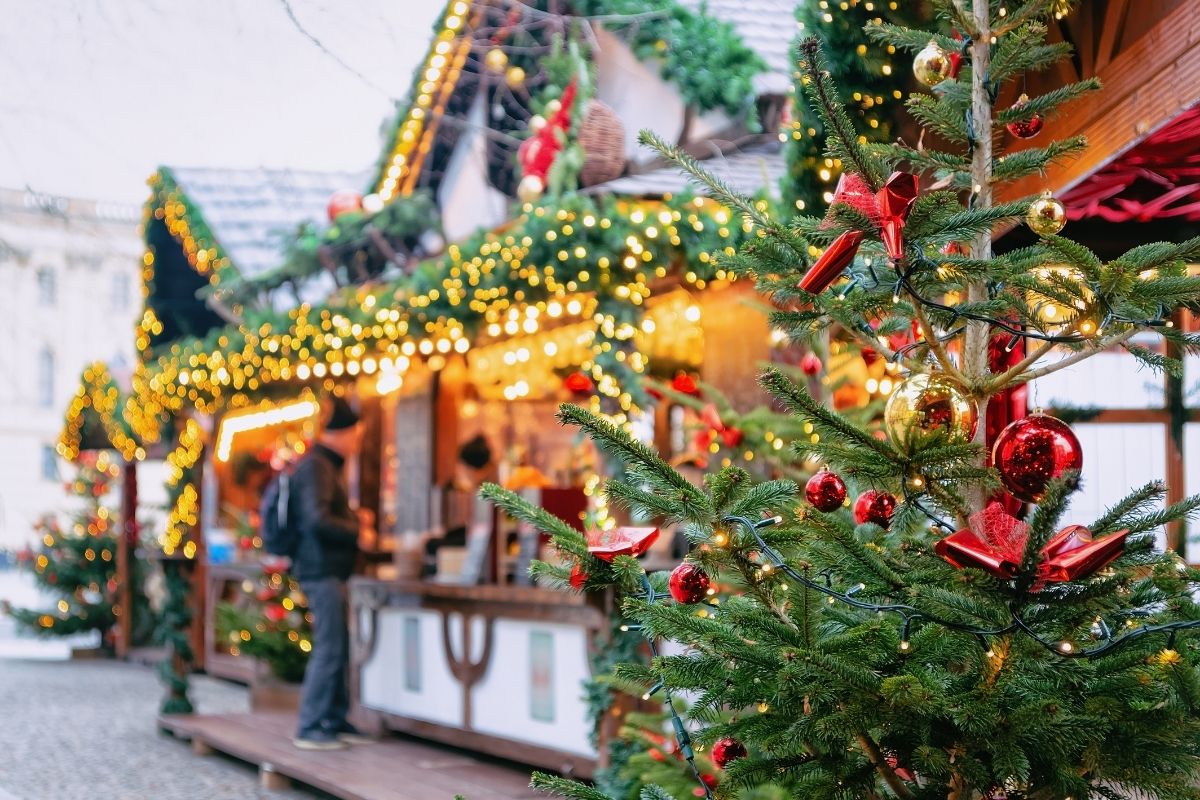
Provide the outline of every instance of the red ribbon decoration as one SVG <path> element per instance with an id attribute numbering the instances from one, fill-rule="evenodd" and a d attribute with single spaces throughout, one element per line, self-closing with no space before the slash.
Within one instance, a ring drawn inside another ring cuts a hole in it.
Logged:
<path id="1" fill-rule="evenodd" d="M 617 555 L 639 556 L 646 552 L 657 539 L 659 535 L 659 529 L 655 527 L 620 527 L 610 531 L 592 531 L 587 534 L 588 548 L 589 553 L 602 560 L 611 563 Z"/>
<path id="2" fill-rule="evenodd" d="M 522 142 L 518 149 L 518 159 L 524 176 L 533 176 L 545 181 L 558 154 L 562 150 L 565 137 L 571 126 L 570 112 L 577 92 L 576 82 L 574 77 L 564 89 L 560 102 L 560 108 L 550 117 L 542 128 Z"/>
<path id="3" fill-rule="evenodd" d="M 970 526 L 945 537 L 935 545 L 935 552 L 956 567 L 981 569 L 1002 580 L 1010 580 L 1017 577 L 1028 534 L 1028 526 L 1009 515 L 1001 503 L 993 501 L 982 511 L 970 516 Z M 1033 590 L 1037 591 L 1045 583 L 1077 580 L 1089 576 L 1122 554 L 1129 530 L 1122 530 L 1098 539 L 1083 525 L 1071 525 L 1057 532 L 1041 550 L 1042 558 Z"/>
<path id="4" fill-rule="evenodd" d="M 988 466 L 992 466 L 992 448 L 1000 432 L 1010 423 L 1028 416 L 1028 405 L 1027 400 L 1028 388 L 1025 383 L 1001 391 L 989 399 L 986 416 L 985 442 Z M 1023 339 L 1019 339 L 1008 349 L 1011 336 L 1006 334 L 992 334 L 988 348 L 990 370 L 996 375 L 1018 364 L 1025 356 L 1025 344 Z M 1004 492 L 997 492 L 993 498 L 1003 503 L 1007 511 L 1014 515 L 1020 512 L 1023 502 Z"/>
<path id="5" fill-rule="evenodd" d="M 882 240 L 888 255 L 894 261 L 902 260 L 904 254 L 903 229 L 906 218 L 917 196 L 918 180 L 915 175 L 898 171 L 888 177 L 883 187 L 873 197 L 867 193 L 867 186 L 861 177 L 846 172 L 841 176 L 831 207 L 840 203 L 854 208 L 880 227 Z M 850 230 L 839 235 L 804 275 L 798 285 L 801 290 L 817 295 L 830 285 L 852 262 L 865 236 L 865 232 Z"/>
<path id="6" fill-rule="evenodd" d="M 841 275 L 841 274 L 852 262 L 865 236 L 862 231 L 846 231 L 839 236 L 822 254 L 806 273 L 798 284 L 799 288 L 812 294 L 819 294 Z"/>
<path id="7" fill-rule="evenodd" d="M 881 221 L 881 237 L 889 257 L 894 261 L 902 260 L 904 254 L 903 241 L 903 229 L 906 218 L 917 196 L 918 182 L 916 175 L 897 171 L 889 177 L 877 195 Z"/>

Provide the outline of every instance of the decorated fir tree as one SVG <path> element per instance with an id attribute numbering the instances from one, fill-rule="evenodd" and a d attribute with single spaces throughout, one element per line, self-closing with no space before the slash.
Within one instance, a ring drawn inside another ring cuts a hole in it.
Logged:
<path id="1" fill-rule="evenodd" d="M 580 428 L 623 462 L 626 471 L 606 484 L 609 501 L 687 532 L 694 550 L 671 574 L 646 575 L 638 559 L 656 535 L 650 528 L 622 528 L 585 535 L 496 486 L 484 491 L 507 510 L 549 532 L 567 564 L 534 566 L 540 580 L 586 591 L 617 589 L 628 626 L 644 635 L 654 659 L 617 665 L 613 682 L 665 701 L 668 736 L 694 778 L 689 789 L 644 787 L 642 800 L 709 798 L 1054 798 L 1200 798 L 1200 611 L 1192 595 L 1200 576 L 1175 553 L 1154 551 L 1154 532 L 1200 509 L 1200 496 L 1163 509 L 1164 487 L 1154 482 L 1112 499 L 1099 520 L 1078 519 L 1069 507 L 1085 454 L 1068 425 L 1037 412 L 986 434 L 1006 391 L 1118 346 L 1154 369 L 1178 370 L 1178 362 L 1144 343 L 1154 334 L 1187 352 L 1200 344 L 1168 323 L 1173 308 L 1200 302 L 1200 278 L 1187 276 L 1185 264 L 1200 258 L 1200 240 L 1142 245 L 1107 263 L 1060 233 L 1062 209 L 1051 197 L 993 202 L 995 190 L 1087 147 L 1077 139 L 1013 151 L 1011 141 L 1036 135 L 1047 114 L 1099 86 L 1092 80 L 996 109 L 1005 86 L 1068 55 L 1067 45 L 1047 42 L 1045 20 L 1060 1 L 935 0 L 940 28 L 926 32 L 873 23 L 867 34 L 913 56 L 914 73 L 930 90 L 909 98 L 910 111 L 944 148 L 862 144 L 850 123 L 816 40 L 805 41 L 798 53 L 806 90 L 824 120 L 830 154 L 847 170 L 826 218 L 775 219 L 733 194 L 662 142 L 654 144 L 754 223 L 758 235 L 725 265 L 755 279 L 779 307 L 773 322 L 801 341 L 836 323 L 902 369 L 878 438 L 821 403 L 803 384 L 770 370 L 761 383 L 814 432 L 787 445 L 827 467 L 806 483 L 759 479 L 736 467 L 720 468 L 696 486 L 620 426 L 579 407 L 563 406 L 559 419 Z M 1024 222 L 1040 236 L 1035 244 L 997 256 L 991 246 L 997 229 Z M 536 786 L 576 800 L 608 800 L 605 791 L 540 774 Z M 812 262 L 810 244 L 825 248 Z"/>
<path id="2" fill-rule="evenodd" d="M 302 680 L 312 646 L 311 616 L 307 609 L 305 599 L 296 580 L 287 573 L 282 564 L 273 561 L 265 564 L 257 582 L 245 581 L 241 587 L 241 595 L 235 599 L 219 603 L 216 608 L 218 644 L 234 655 L 243 654 L 259 659 L 279 679 L 286 682 L 298 682 Z"/>
<path id="3" fill-rule="evenodd" d="M 37 585 L 58 598 L 53 608 L 44 609 L 7 608 L 8 613 L 22 626 L 40 635 L 60 636 L 99 631 L 103 639 L 113 627 L 120 611 L 117 607 L 117 552 L 119 531 L 114 512 L 102 503 L 119 471 L 118 465 L 104 452 L 87 452 L 79 455 L 77 475 L 65 487 L 80 502 L 65 526 L 56 514 L 48 514 L 39 521 L 35 531 L 40 538 L 36 549 L 21 554 L 20 560 L 33 574 Z"/>

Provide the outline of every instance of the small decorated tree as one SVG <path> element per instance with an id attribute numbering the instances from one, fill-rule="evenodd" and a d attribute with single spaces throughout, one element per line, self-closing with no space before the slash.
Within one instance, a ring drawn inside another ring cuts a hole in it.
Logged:
<path id="1" fill-rule="evenodd" d="M 302 593 L 296 581 L 280 565 L 265 564 L 257 584 L 246 580 L 241 589 L 241 596 L 236 600 L 223 602 L 217 605 L 217 628 L 219 644 L 235 655 L 240 654 L 260 659 L 276 677 L 285 682 L 298 682 L 302 680 L 312 646 L 310 616 Z"/>
<path id="2" fill-rule="evenodd" d="M 825 218 L 776 219 L 721 185 L 668 145 L 646 138 L 749 220 L 758 234 L 725 267 L 754 278 L 779 306 L 773 322 L 797 340 L 809 340 L 836 323 L 900 369 L 878 437 L 820 402 L 806 386 L 773 369 L 761 377 L 764 388 L 814 431 L 787 444 L 828 467 L 802 487 L 788 479 L 761 480 L 734 466 L 712 472 L 697 486 L 621 427 L 577 406 L 563 406 L 560 420 L 578 426 L 626 466 L 605 488 L 610 502 L 684 529 L 694 550 L 671 574 L 646 575 L 638 559 L 657 534 L 646 527 L 583 534 L 497 486 L 484 491 L 503 508 L 548 532 L 568 563 L 534 566 L 540 580 L 587 591 L 616 587 L 628 627 L 645 635 L 654 659 L 615 667 L 616 682 L 664 700 L 670 737 L 693 778 L 690 795 L 712 799 L 772 796 L 838 799 L 1197 798 L 1200 769 L 1200 609 L 1193 596 L 1200 575 L 1173 552 L 1156 552 L 1153 532 L 1200 509 L 1200 496 L 1162 508 L 1163 485 L 1152 482 L 1118 498 L 1095 520 L 1073 518 L 1069 506 L 1085 455 L 1067 423 L 1037 412 L 987 432 L 1005 392 L 1119 346 L 1152 369 L 1180 369 L 1169 353 L 1145 344 L 1156 336 L 1185 351 L 1200 348 L 1200 338 L 1170 327 L 1172 309 L 1200 301 L 1200 282 L 1184 266 L 1200 257 L 1200 240 L 1140 245 L 1108 262 L 1060 233 L 1065 216 L 1054 198 L 992 199 L 1004 185 L 1086 148 L 1082 138 L 1025 147 L 1054 109 L 1100 87 L 1094 79 L 994 108 L 1005 86 L 1068 55 L 1069 46 L 1047 41 L 1046 18 L 1064 7 L 1061 0 L 932 0 L 941 26 L 932 32 L 871 23 L 867 34 L 913 56 L 913 74 L 932 91 L 913 95 L 907 105 L 930 135 L 925 146 L 863 144 L 844 110 L 816 39 L 802 43 L 798 68 L 828 136 L 828 154 L 846 170 Z M 998 255 L 992 249 L 995 229 L 1025 222 L 1040 238 L 1031 246 Z M 535 786 L 575 800 L 608 800 L 602 790 L 539 774 Z M 690 792 L 647 786 L 642 800 L 679 800 Z M 737 590 L 720 603 L 712 591 L 717 580 Z M 721 772 L 711 775 L 703 751 Z"/>
<path id="3" fill-rule="evenodd" d="M 77 475 L 66 486 L 67 491 L 81 502 L 65 524 L 55 514 L 48 514 L 37 523 L 35 530 L 40 539 L 35 550 L 24 552 L 19 559 L 32 573 L 38 586 L 59 597 L 53 608 L 44 609 L 8 608 L 8 613 L 22 626 L 40 635 L 63 636 L 98 630 L 105 639 L 122 611 L 117 605 L 116 559 L 119 531 L 114 512 L 102 502 L 120 468 L 105 452 L 87 452 L 79 455 Z"/>

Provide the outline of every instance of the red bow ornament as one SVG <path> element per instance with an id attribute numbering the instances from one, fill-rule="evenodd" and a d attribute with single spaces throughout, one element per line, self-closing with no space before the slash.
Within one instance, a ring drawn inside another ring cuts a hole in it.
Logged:
<path id="1" fill-rule="evenodd" d="M 639 556 L 646 552 L 659 536 L 659 529 L 654 527 L 620 527 L 610 531 L 592 531 L 587 534 L 588 551 L 597 558 L 610 563 L 619 555 Z"/>
<path id="2" fill-rule="evenodd" d="M 903 258 L 903 229 L 906 218 L 917 195 L 918 180 L 915 175 L 898 171 L 893 173 L 878 192 L 871 196 L 867 183 L 859 176 L 844 172 L 841 177 L 830 208 L 840 203 L 856 209 L 881 229 L 881 238 L 890 259 L 898 261 Z M 817 295 L 830 285 L 852 262 L 865 236 L 865 232 L 850 230 L 838 236 L 804 275 L 798 285 L 800 289 Z"/>
<path id="3" fill-rule="evenodd" d="M 1018 575 L 1028 533 L 1028 526 L 1008 514 L 1001 503 L 993 501 L 982 511 L 970 516 L 970 526 L 945 537 L 935 545 L 935 552 L 956 567 L 981 569 L 1002 580 L 1011 580 Z M 1122 530 L 1098 539 L 1083 525 L 1070 525 L 1057 532 L 1042 548 L 1035 591 L 1045 583 L 1077 580 L 1089 576 L 1122 554 L 1128 530 Z"/>

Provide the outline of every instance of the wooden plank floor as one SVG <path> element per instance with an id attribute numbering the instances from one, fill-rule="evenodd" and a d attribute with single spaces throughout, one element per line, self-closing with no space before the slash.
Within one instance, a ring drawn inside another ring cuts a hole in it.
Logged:
<path id="1" fill-rule="evenodd" d="M 295 726 L 295 714 L 280 712 L 260 712 L 251 714 L 202 715 L 168 715 L 159 718 L 159 726 L 182 739 L 191 740 L 196 753 L 217 751 L 257 765 L 264 776 L 264 785 L 271 785 L 281 776 L 306 784 L 343 800 L 449 800 L 459 793 L 469 800 L 532 800 L 540 796 L 528 788 L 529 770 L 398 737 L 385 737 L 376 743 L 359 745 L 336 751 L 300 751 L 291 742 Z"/>

